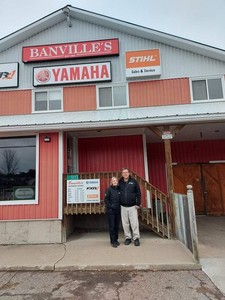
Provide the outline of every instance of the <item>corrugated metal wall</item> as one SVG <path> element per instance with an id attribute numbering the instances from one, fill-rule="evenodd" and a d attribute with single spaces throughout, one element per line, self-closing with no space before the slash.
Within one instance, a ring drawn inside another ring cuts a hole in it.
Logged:
<path id="1" fill-rule="evenodd" d="M 129 95 L 130 107 L 151 106 L 165 105 L 182 104 L 186 104 L 191 102 L 189 82 L 189 78 L 184 78 L 182 79 L 156 80 L 150 81 L 138 82 L 134 82 L 129 84 Z"/>
<path id="2" fill-rule="evenodd" d="M 225 140 L 213 140 L 211 141 L 196 141 L 174 142 L 171 143 L 172 161 L 179 164 L 186 163 L 207 163 L 211 161 L 225 160 Z M 149 174 L 150 182 L 164 192 L 167 192 L 166 185 L 165 157 L 164 143 L 154 143 L 147 145 L 148 160 Z"/>
<path id="3" fill-rule="evenodd" d="M 225 160 L 225 140 L 214 140 L 210 141 L 198 141 L 180 142 L 172 143 L 171 145 L 173 162 L 180 163 L 207 163 L 210 161 L 221 160 Z"/>
<path id="4" fill-rule="evenodd" d="M 1 102 L 0 109 L 0 115 L 15 115 L 26 114 L 30 114 L 32 109 L 31 106 L 32 105 L 31 98 L 31 90 L 21 90 L 19 91 L 16 90 L 12 91 L 0 91 L 0 104 Z"/>
<path id="5" fill-rule="evenodd" d="M 64 111 L 73 111 L 96 110 L 96 86 L 92 85 L 94 86 L 86 86 L 68 87 L 64 87 L 63 93 Z"/>
<path id="6" fill-rule="evenodd" d="M 112 137 L 90 138 L 78 139 L 79 163 L 79 172 L 89 172 L 112 171 L 120 171 L 123 167 L 127 167 L 141 176 L 145 177 L 144 167 L 144 163 L 143 144 L 142 135 L 138 136 L 122 136 Z"/>
<path id="7" fill-rule="evenodd" d="M 148 167 L 149 173 L 149 182 L 159 189 L 163 192 L 167 194 L 166 174 L 165 165 L 165 155 L 164 144 L 162 143 L 154 143 L 152 144 L 147 144 Z"/>
<path id="8" fill-rule="evenodd" d="M 59 197 L 58 193 L 59 175 L 59 137 L 58 133 L 51 133 L 47 135 L 51 137 L 51 143 L 46 143 L 42 140 L 46 134 L 40 134 L 40 156 L 39 185 L 39 198 L 41 206 L 40 211 L 42 218 L 58 218 L 58 201 Z"/>
<path id="9" fill-rule="evenodd" d="M 37 205 L 20 205 L 0 206 L 0 220 L 11 220 L 34 219 L 45 219 L 58 218 L 58 197 L 59 199 L 58 190 L 59 179 L 58 162 L 59 159 L 58 154 L 59 149 L 58 144 L 58 133 L 52 133 L 47 135 L 51 137 L 51 142 L 46 144 L 43 140 L 45 134 L 40 134 L 40 152 L 39 156 L 40 160 L 39 167 L 40 165 L 39 176 L 39 200 Z"/>

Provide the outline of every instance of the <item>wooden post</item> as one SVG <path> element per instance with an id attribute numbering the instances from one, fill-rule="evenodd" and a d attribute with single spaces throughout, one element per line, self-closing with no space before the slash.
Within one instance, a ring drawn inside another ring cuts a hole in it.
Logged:
<path id="1" fill-rule="evenodd" d="M 198 242 L 197 227 L 196 222 L 196 218 L 194 201 L 194 197 L 192 187 L 191 185 L 187 185 L 187 194 L 189 211 L 190 229 L 191 233 L 191 237 L 193 253 L 196 262 L 199 262 Z"/>
<path id="2" fill-rule="evenodd" d="M 165 139 L 164 142 L 165 150 L 166 168 L 167 182 L 168 194 L 170 202 L 171 216 L 171 226 L 172 234 L 174 237 L 175 233 L 175 225 L 174 214 L 173 199 L 172 194 L 173 196 L 174 188 L 173 172 L 172 165 L 171 144 L 171 140 L 169 139 Z"/>
<path id="3" fill-rule="evenodd" d="M 173 176 L 172 163 L 171 146 L 171 141 L 170 139 L 166 139 L 164 140 L 165 152 L 166 166 L 167 180 L 168 192 L 169 194 L 173 193 L 174 189 L 174 183 Z"/>

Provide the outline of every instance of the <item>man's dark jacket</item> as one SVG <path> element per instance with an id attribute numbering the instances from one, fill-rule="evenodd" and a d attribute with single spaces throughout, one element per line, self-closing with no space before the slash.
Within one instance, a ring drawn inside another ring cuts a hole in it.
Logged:
<path id="1" fill-rule="evenodd" d="M 141 204 L 141 194 L 140 187 L 138 183 L 135 179 L 130 176 L 129 177 L 127 182 L 125 182 L 123 177 L 119 180 L 120 196 L 120 202 L 122 206 L 128 207 L 135 206 L 135 205 L 140 206 Z"/>
<path id="2" fill-rule="evenodd" d="M 105 201 L 107 213 L 112 214 L 119 214 L 120 212 L 120 191 L 118 186 L 111 186 L 106 190 L 105 195 Z"/>

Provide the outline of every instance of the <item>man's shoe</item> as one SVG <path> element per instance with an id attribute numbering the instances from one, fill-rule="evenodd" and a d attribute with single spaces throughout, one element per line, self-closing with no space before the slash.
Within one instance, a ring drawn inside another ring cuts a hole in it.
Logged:
<path id="1" fill-rule="evenodd" d="M 129 245 L 131 243 L 131 239 L 126 239 L 124 243 L 125 245 Z"/>
<path id="2" fill-rule="evenodd" d="M 114 244 L 111 244 L 113 248 L 117 248 L 117 244 L 116 243 L 112 243 Z"/>
<path id="3" fill-rule="evenodd" d="M 134 245 L 136 246 L 140 246 L 140 242 L 138 238 L 134 240 Z"/>
<path id="4" fill-rule="evenodd" d="M 119 241 L 116 241 L 116 245 L 119 246 L 120 245 Z"/>

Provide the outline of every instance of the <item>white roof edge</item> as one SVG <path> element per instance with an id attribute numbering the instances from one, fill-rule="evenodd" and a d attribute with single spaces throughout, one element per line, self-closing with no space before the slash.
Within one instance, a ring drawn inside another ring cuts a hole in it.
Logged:
<path id="1" fill-rule="evenodd" d="M 217 48 L 203 44 L 180 37 L 138 25 L 134 24 L 114 18 L 75 7 L 68 5 L 69 9 L 70 9 L 71 17 L 100 25 L 105 26 L 128 33 L 128 34 L 140 36 L 146 38 L 151 39 L 157 42 L 167 44 L 171 46 L 179 48 L 183 50 L 189 51 L 212 58 L 220 60 L 225 62 L 225 50 Z M 0 39 L 0 52 L 5 50 L 22 41 L 27 34 L 27 38 L 61 21 L 65 20 L 65 17 L 62 11 L 62 8 L 54 12 L 13 33 L 9 35 L 4 38 Z"/>
<path id="2" fill-rule="evenodd" d="M 72 130 L 81 130 L 94 128 L 98 129 L 109 128 L 133 127 L 176 124 L 195 123 L 220 122 L 225 120 L 225 102 L 221 101 L 216 103 L 214 102 L 177 105 L 134 108 L 129 108 L 105 110 L 70 112 L 59 112 L 52 113 L 9 116 L 1 116 L 0 121 L 0 134 L 3 134 L 7 132 L 32 131 L 51 131 L 55 130 L 59 131 Z"/>
<path id="3" fill-rule="evenodd" d="M 217 123 L 215 122 L 220 122 L 225 120 L 225 113 L 221 114 L 203 115 L 198 115 L 198 119 L 197 119 L 187 115 L 174 118 L 174 116 L 165 117 L 161 117 L 153 119 L 146 118 L 141 120 L 140 119 L 136 120 L 111 121 L 97 122 L 88 122 L 72 124 L 61 124 L 59 128 L 59 124 L 54 124 L 46 125 L 48 124 L 40 125 L 24 125 L 0 127 L 0 136 L 5 133 L 27 132 L 31 132 L 55 131 L 59 132 L 64 131 L 78 130 L 76 131 L 95 129 L 110 129 L 134 127 L 149 126 L 173 125 L 180 124 L 195 124 L 212 122 Z"/>

